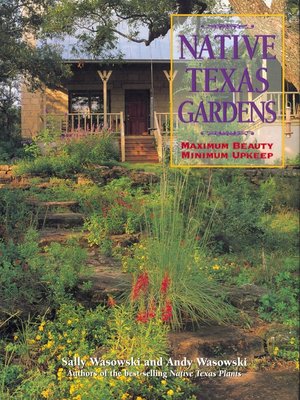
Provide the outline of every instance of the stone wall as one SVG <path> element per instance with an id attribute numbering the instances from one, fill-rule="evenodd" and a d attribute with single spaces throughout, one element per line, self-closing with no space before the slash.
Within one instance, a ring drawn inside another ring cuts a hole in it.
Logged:
<path id="1" fill-rule="evenodd" d="M 40 129 L 42 125 L 42 121 L 41 116 L 43 115 L 44 101 L 44 97 L 41 91 L 30 92 L 27 88 L 25 84 L 23 84 L 21 94 L 21 121 L 22 137 L 27 138 L 34 136 Z"/>
<path id="2" fill-rule="evenodd" d="M 22 106 L 21 111 L 21 117 L 22 137 L 27 138 L 35 136 L 44 126 L 44 116 L 46 113 L 63 114 L 68 113 L 68 97 L 67 90 L 52 90 L 48 89 L 31 92 L 28 89 L 25 84 L 22 86 L 21 101 Z"/>

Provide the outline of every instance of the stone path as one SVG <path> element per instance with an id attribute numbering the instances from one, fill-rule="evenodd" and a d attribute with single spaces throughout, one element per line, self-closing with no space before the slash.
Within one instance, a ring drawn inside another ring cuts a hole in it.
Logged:
<path id="1" fill-rule="evenodd" d="M 197 398 L 199 400 L 299 400 L 299 377 L 297 372 L 287 371 L 262 371 L 258 372 L 248 372 L 242 375 L 242 377 L 228 378 L 204 378 L 198 381 L 199 391 Z"/>

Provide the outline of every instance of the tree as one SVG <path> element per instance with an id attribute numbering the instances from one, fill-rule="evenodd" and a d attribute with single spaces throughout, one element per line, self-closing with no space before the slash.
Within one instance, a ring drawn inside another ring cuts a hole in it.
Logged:
<path id="1" fill-rule="evenodd" d="M 251 2 L 236 0 L 229 0 L 230 3 L 235 13 L 244 14 L 244 13 L 271 14 L 282 13 L 287 15 L 285 35 L 285 78 L 295 86 L 300 91 L 299 62 L 299 19 L 298 2 L 295 0 L 273 0 L 269 7 L 263 0 L 251 0 Z M 270 33 L 274 33 L 276 29 L 276 26 L 259 26 L 260 32 L 265 30 Z M 255 34 L 255 29 L 251 31 Z M 279 54 L 279 59 L 281 58 L 281 54 Z M 250 18 L 248 22 L 252 22 Z"/>
<path id="2" fill-rule="evenodd" d="M 41 44 L 37 47 L 33 45 L 32 38 L 37 35 L 41 27 L 45 13 L 50 4 L 53 4 L 52 0 L 39 0 L 35 1 L 25 0 L 2 0 L 0 8 L 0 83 L 4 83 L 13 80 L 15 80 L 22 76 L 34 86 L 38 86 L 42 82 L 48 85 L 53 85 L 58 84 L 62 76 L 66 75 L 66 69 L 56 49 L 46 44 Z"/>
<path id="3" fill-rule="evenodd" d="M 56 33 L 67 34 L 75 36 L 85 49 L 94 54 L 104 56 L 115 47 L 117 37 L 121 36 L 138 43 L 142 43 L 147 46 L 152 43 L 155 39 L 166 35 L 170 28 L 170 13 L 177 13 L 185 14 L 194 13 L 203 13 L 207 8 L 207 3 L 199 0 L 123 0 L 79 0 L 75 1 L 71 0 L 61 0 L 52 7 L 51 6 L 45 26 L 45 33 L 48 34 Z M 125 21 L 129 29 L 128 33 L 124 32 L 119 24 Z M 141 26 L 148 31 L 147 37 L 141 37 Z M 214 6 L 217 0 L 210 0 L 209 3 Z"/>
<path id="4" fill-rule="evenodd" d="M 115 0 L 59 0 L 49 8 L 44 33 L 49 34 L 69 34 L 76 37 L 84 49 L 90 53 L 104 58 L 109 56 L 110 52 L 116 48 L 116 40 L 119 35 L 132 41 L 148 45 L 155 39 L 166 35 L 170 28 L 170 13 L 186 14 L 195 13 L 201 14 L 205 12 L 213 13 L 222 7 L 222 2 L 215 0 L 207 0 L 203 2 L 199 0 Z M 299 38 L 298 27 L 299 17 L 297 0 L 273 0 L 270 7 L 262 0 L 243 1 L 239 0 L 229 0 L 233 12 L 240 14 L 246 13 L 263 14 L 284 13 L 288 16 L 285 35 L 286 52 L 285 65 L 286 79 L 294 85 L 299 91 L 299 74 L 295 73 L 299 68 Z M 273 30 L 277 27 L 263 25 L 257 28 L 263 31 Z M 122 21 L 126 21 L 129 32 L 124 32 L 121 28 Z M 146 29 L 148 33 L 146 37 L 141 36 Z"/>

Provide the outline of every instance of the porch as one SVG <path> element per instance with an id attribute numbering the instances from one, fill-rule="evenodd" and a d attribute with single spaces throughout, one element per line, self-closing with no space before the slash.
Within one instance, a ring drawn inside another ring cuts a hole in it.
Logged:
<path id="1" fill-rule="evenodd" d="M 147 161 L 147 153 L 150 157 L 149 162 L 155 160 L 154 153 L 157 153 L 158 161 L 162 162 L 164 142 L 170 133 L 171 120 L 169 112 L 153 112 L 153 123 L 147 131 L 140 135 L 129 135 L 126 126 L 126 122 L 123 111 L 111 113 L 84 113 L 80 112 L 76 113 L 66 113 L 62 114 L 46 113 L 42 116 L 43 126 L 56 131 L 63 137 L 73 137 L 91 134 L 99 134 L 104 129 L 109 131 L 119 142 L 121 161 L 133 161 L 136 157 L 136 161 Z M 290 133 L 292 123 L 299 128 L 300 110 L 300 93 L 296 92 L 285 92 L 285 108 L 279 107 L 282 103 L 282 93 L 278 92 L 271 92 L 264 95 L 264 101 L 273 100 L 279 105 L 276 111 L 278 120 L 285 119 L 286 125 L 286 134 Z M 174 112 L 173 119 L 173 129 L 177 130 L 179 126 L 179 121 L 178 114 Z M 255 123 L 255 128 L 258 128 L 261 123 L 258 119 Z M 261 96 L 254 100 L 257 102 L 262 101 Z"/>

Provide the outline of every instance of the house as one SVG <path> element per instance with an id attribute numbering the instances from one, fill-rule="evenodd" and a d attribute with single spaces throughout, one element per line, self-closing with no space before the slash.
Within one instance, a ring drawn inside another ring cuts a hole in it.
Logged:
<path id="1" fill-rule="evenodd" d="M 64 88 L 60 90 L 51 90 L 47 88 L 33 93 L 27 90 L 24 84 L 22 91 L 22 137 L 31 137 L 35 135 L 42 129 L 50 126 L 60 130 L 64 134 L 81 129 L 93 131 L 106 127 L 121 138 L 121 159 L 129 161 L 159 161 L 159 156 L 156 147 L 155 139 L 156 135 L 155 127 L 159 122 L 162 129 L 167 127 L 167 116 L 169 112 L 169 49 L 168 40 L 157 40 L 148 47 L 136 43 L 122 42 L 123 59 L 114 61 L 97 60 L 88 55 L 82 54 L 78 57 L 74 57 L 71 51 L 72 39 L 63 41 L 63 56 L 66 63 L 70 64 L 72 72 L 72 77 L 64 83 Z"/>
<path id="2" fill-rule="evenodd" d="M 118 139 L 122 161 L 157 162 L 162 160 L 164 139 L 168 136 L 170 128 L 170 103 L 169 94 L 171 81 L 176 76 L 170 77 L 170 60 L 169 37 L 153 41 L 150 46 L 129 42 L 124 39 L 120 39 L 119 47 L 124 55 L 120 61 L 95 59 L 91 55 L 82 53 L 78 56 L 74 56 L 71 50 L 74 43 L 70 37 L 61 42 L 63 57 L 66 63 L 70 64 L 73 74 L 71 78 L 64 83 L 64 88 L 59 90 L 46 89 L 31 93 L 24 84 L 22 91 L 22 137 L 31 137 L 37 134 L 41 129 L 49 127 L 59 130 L 63 135 L 82 129 L 86 131 L 96 131 L 104 127 L 114 133 Z M 289 123 L 287 125 L 286 156 L 291 158 L 297 155 L 299 151 L 299 93 L 287 90 L 285 97 L 285 104 L 291 106 L 288 110 Z M 286 109 L 278 115 L 278 129 L 281 129 L 281 120 L 286 113 Z M 178 125 L 178 116 L 174 114 L 173 122 L 175 130 Z M 282 96 L 282 92 L 268 94 L 268 96 Z M 265 127 L 257 125 L 258 135 Z"/>

